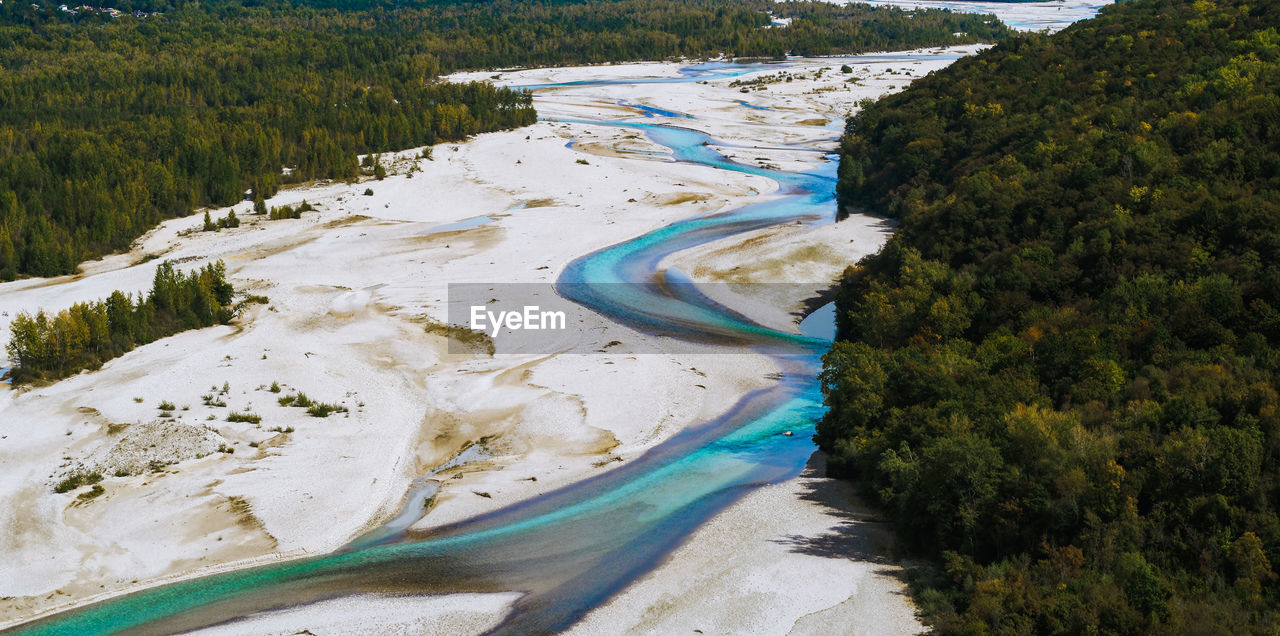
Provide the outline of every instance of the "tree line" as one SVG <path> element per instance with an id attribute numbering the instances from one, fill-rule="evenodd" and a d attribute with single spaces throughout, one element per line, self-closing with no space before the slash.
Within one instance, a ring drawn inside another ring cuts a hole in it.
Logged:
<path id="1" fill-rule="evenodd" d="M 1280 4 L 1146 0 L 1114 6 L 1053 36 L 1021 35 L 934 74 L 850 117 L 842 141 L 838 193 L 844 213 L 863 210 L 899 219 L 900 229 L 883 250 L 845 272 L 837 301 L 840 340 L 827 355 L 822 380 L 829 407 L 816 436 L 833 474 L 854 479 L 895 521 L 904 545 L 938 564 L 917 578 L 917 601 L 942 633 L 1273 633 L 1280 619 L 1280 122 Z"/>
<path id="2" fill-rule="evenodd" d="M 220 261 L 186 274 L 177 270 L 167 261 L 157 266 L 151 290 L 135 297 L 117 290 L 104 299 L 76 304 L 55 314 L 20 312 L 10 324 L 11 337 L 6 347 L 10 360 L 14 364 L 13 377 L 18 382 L 59 379 L 86 369 L 92 369 L 139 346 L 178 332 L 229 322 L 234 314 L 232 306 L 233 287 L 225 280 L 225 265 Z"/>
<path id="3" fill-rule="evenodd" d="M 356 178 L 356 155 L 459 140 L 476 133 L 528 125 L 537 119 L 529 95 L 481 83 L 445 84 L 438 76 L 459 69 L 658 59 L 676 56 L 816 54 L 972 42 L 1002 36 L 1005 28 L 981 16 L 932 11 L 910 14 L 895 9 L 749 0 L 741 4 L 707 0 L 604 0 L 467 2 L 133 1 L 115 7 L 160 13 L 112 18 L 97 12 L 65 13 L 49 0 L 0 3 L 0 280 L 70 273 L 85 259 L 123 248 L 159 221 L 204 206 L 226 205 L 241 199 L 247 190 L 269 197 L 283 184 L 320 178 Z M 768 11 L 796 18 L 788 28 L 769 29 Z"/>

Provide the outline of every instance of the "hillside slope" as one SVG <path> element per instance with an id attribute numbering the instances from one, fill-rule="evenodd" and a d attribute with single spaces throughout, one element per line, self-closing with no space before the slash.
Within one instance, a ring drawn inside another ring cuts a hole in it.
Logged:
<path id="1" fill-rule="evenodd" d="M 1280 485 L 1280 108 L 1280 4 L 1149 0 L 1112 7 L 1053 36 L 1021 36 L 930 76 L 852 117 L 843 137 L 839 192 L 842 207 L 893 216 L 902 226 L 883 252 L 846 271 L 838 299 L 841 342 L 828 355 L 823 379 L 830 407 L 817 436 L 835 474 L 857 479 L 896 521 L 908 545 L 946 565 L 920 584 L 919 600 L 942 631 L 1083 632 L 1273 632 L 1277 623 Z"/>

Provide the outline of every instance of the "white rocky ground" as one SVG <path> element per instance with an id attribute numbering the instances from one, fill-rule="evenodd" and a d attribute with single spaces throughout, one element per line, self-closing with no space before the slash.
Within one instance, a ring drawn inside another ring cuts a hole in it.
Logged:
<path id="1" fill-rule="evenodd" d="M 817 455 L 799 478 L 756 490 L 697 530 L 686 543 L 672 554 L 665 565 L 642 579 L 574 626 L 569 633 L 582 635 L 620 633 L 647 634 L 781 634 L 873 636 L 918 633 L 924 630 L 914 613 L 900 569 L 891 559 L 892 541 L 887 525 L 859 504 L 848 483 L 824 478 L 821 457 Z"/>
<path id="2" fill-rule="evenodd" d="M 280 192 L 269 206 L 310 202 L 319 208 L 299 220 L 267 221 L 238 204 L 241 228 L 200 233 L 201 214 L 165 222 L 126 252 L 83 265 L 80 275 L 0 284 L 0 340 L 13 314 L 148 288 L 158 257 L 189 268 L 222 258 L 237 289 L 269 297 L 230 325 L 188 332 L 140 348 L 95 370 L 44 387 L 0 388 L 0 625 L 171 579 L 335 549 L 397 513 L 409 483 L 483 437 L 490 457 L 454 470 L 422 526 L 462 519 L 618 466 L 689 425 L 725 411 L 742 393 L 768 383 L 774 366 L 764 357 L 678 354 L 500 356 L 452 355 L 426 325 L 443 319 L 448 282 L 550 282 L 575 257 L 682 218 L 772 197 L 774 181 L 618 152 L 660 149 L 633 131 L 575 123 L 541 122 L 530 127 L 437 146 L 430 162 L 411 150 L 388 160 L 393 174 L 383 181 L 314 184 Z M 839 506 L 794 495 L 821 482 L 812 476 L 755 493 L 695 534 L 672 560 L 583 623 L 585 631 L 611 631 L 616 624 L 654 632 L 697 624 L 716 629 L 710 618 L 763 597 L 768 580 L 786 581 L 775 615 L 726 623 L 722 630 L 822 626 L 870 606 L 868 632 L 918 630 L 900 584 L 881 576 L 894 567 L 788 549 L 786 537 L 833 532 L 843 519 Z M 541 115 L 562 118 L 641 117 L 618 99 L 696 115 L 690 124 L 729 143 L 769 146 L 830 140 L 856 101 L 902 88 L 910 81 L 975 48 L 876 57 L 800 60 L 735 79 L 793 76 L 744 93 L 729 80 L 554 89 L 536 99 Z M 821 228 L 787 227 L 720 241 L 671 259 L 686 272 L 705 280 L 831 281 L 843 266 L 880 247 L 888 230 L 876 220 L 862 219 Z M 508 596 L 417 599 L 354 598 L 263 618 L 262 631 L 284 628 L 304 616 L 308 625 L 380 632 L 392 623 L 336 623 L 359 607 L 400 616 L 404 631 L 421 632 L 423 614 L 484 630 L 509 604 Z M 500 73 L 496 84 L 675 75 L 679 64 L 653 63 Z M 662 596 L 686 577 L 696 545 L 739 565 L 732 576 L 695 578 L 678 604 Z M 791 169 L 816 166 L 817 153 L 729 148 L 738 158 Z M 278 397 L 299 392 L 349 409 L 321 420 L 276 403 Z M 102 471 L 104 494 L 81 501 L 88 485 L 59 495 L 52 486 L 72 473 Z M 226 422 L 232 410 L 261 415 L 261 424 Z M 626 342 L 640 335 L 602 322 L 598 327 Z M 728 585 L 744 568 L 757 572 L 746 586 Z M 449 225 L 483 215 L 493 220 L 454 230 Z M 828 574 L 853 580 L 829 587 Z M 792 602 L 810 590 L 818 601 Z M 778 301 L 793 310 L 799 296 Z"/>

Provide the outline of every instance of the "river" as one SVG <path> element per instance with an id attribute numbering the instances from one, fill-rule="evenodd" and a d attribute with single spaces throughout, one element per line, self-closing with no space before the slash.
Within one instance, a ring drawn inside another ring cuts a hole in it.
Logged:
<path id="1" fill-rule="evenodd" d="M 259 612 L 360 593 L 439 594 L 462 592 L 523 592 L 494 634 L 544 633 L 564 629 L 652 569 L 699 526 L 754 487 L 798 476 L 813 452 L 812 429 L 823 410 L 817 375 L 830 335 L 831 309 L 815 312 L 796 335 L 762 327 L 694 293 L 681 293 L 679 285 L 662 284 L 660 262 L 670 254 L 732 235 L 785 223 L 834 223 L 835 161 L 828 160 L 807 171 L 777 170 L 736 162 L 715 149 L 726 145 L 695 129 L 698 122 L 680 117 L 677 123 L 652 123 L 629 120 L 582 122 L 635 129 L 670 151 L 672 160 L 765 177 L 777 182 L 779 196 L 728 211 L 681 220 L 574 260 L 558 278 L 558 293 L 607 317 L 647 332 L 693 340 L 734 341 L 739 346 L 770 356 L 781 371 L 775 385 L 749 393 L 724 415 L 685 430 L 623 466 L 534 499 L 422 534 L 406 533 L 404 520 L 332 554 L 207 576 L 148 589 L 57 614 L 17 628 L 18 633 L 44 634 L 117 632 L 170 633 L 224 623 Z M 749 71 L 753 67 L 721 64 L 687 66 L 679 76 L 657 81 L 684 82 Z M 670 119 L 679 116 L 644 104 L 629 104 Z M 811 150 L 829 152 L 830 140 Z"/>

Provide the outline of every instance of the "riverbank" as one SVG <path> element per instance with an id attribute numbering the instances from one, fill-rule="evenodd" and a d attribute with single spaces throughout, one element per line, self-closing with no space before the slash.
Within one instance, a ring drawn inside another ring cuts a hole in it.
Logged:
<path id="1" fill-rule="evenodd" d="M 133 251 L 86 264 L 78 276 L 0 284 L 0 312 L 31 311 L 148 287 L 155 259 L 171 259 L 188 268 L 222 258 L 237 289 L 268 297 L 233 325 L 180 334 L 53 385 L 0 392 L 0 548 L 10 575 L 0 582 L 0 620 L 12 621 L 168 580 L 332 550 L 396 514 L 409 484 L 475 442 L 484 441 L 484 459 L 443 472 L 441 490 L 419 528 L 441 525 L 528 499 L 625 463 L 691 425 L 716 417 L 751 389 L 768 386 L 777 369 L 764 356 L 675 353 L 637 356 L 602 354 L 486 358 L 451 354 L 429 325 L 444 320 L 447 282 L 550 282 L 577 256 L 682 219 L 770 199 L 777 185 L 768 178 L 667 161 L 660 147 L 633 130 L 549 120 L 518 131 L 482 135 L 467 143 L 437 146 L 430 162 L 414 150 L 383 158 L 391 177 L 355 184 L 318 184 L 280 192 L 268 205 L 311 203 L 319 209 L 299 220 L 267 221 L 239 205 L 240 229 L 199 233 L 200 214 L 168 222 L 145 236 Z M 695 117 L 687 124 L 724 141 L 724 154 L 763 166 L 809 170 L 825 161 L 814 145 L 831 142 L 845 110 L 860 98 L 879 96 L 971 49 L 804 61 L 676 84 L 586 86 L 545 91 L 537 96 L 540 113 L 556 119 L 648 119 L 637 103 Z M 150 468 L 138 474 L 104 474 L 102 496 L 81 500 L 84 489 L 54 494 L 53 484 L 76 472 L 98 470 L 139 423 L 162 420 L 189 428 L 223 450 L 203 456 L 161 443 Z M 802 243 L 823 256 L 795 282 L 822 287 L 836 262 L 876 249 L 885 237 L 878 229 L 850 239 L 844 224 L 761 245 L 751 259 L 786 258 Z M 669 78 L 678 65 L 652 64 L 500 73 L 499 83 L 522 84 L 624 75 Z M 348 409 L 320 420 L 277 401 L 298 392 Z M 723 271 L 736 248 L 727 243 L 706 246 L 709 272 Z M 597 326 L 623 342 L 646 338 L 635 331 L 602 322 Z M 232 410 L 257 413 L 261 423 L 225 421 Z"/>
<path id="2" fill-rule="evenodd" d="M 890 528 L 858 500 L 850 483 L 825 478 L 825 460 L 819 452 L 811 460 L 802 475 L 785 482 L 757 489 L 698 529 L 664 564 L 576 624 L 571 634 L 630 633 L 672 634 L 683 633 L 826 634 L 874 635 L 920 633 L 926 629 L 915 616 L 902 570 L 894 560 Z"/>
<path id="3" fill-rule="evenodd" d="M 702 526 L 659 567 L 586 616 L 567 633 L 580 635 L 611 633 L 668 634 L 680 633 L 843 634 L 871 636 L 920 633 L 926 630 L 914 614 L 901 569 L 893 561 L 892 537 L 886 524 L 858 500 L 850 483 L 823 478 L 824 458 L 816 453 L 799 477 L 755 490 Z M 498 625 L 520 599 L 515 593 L 408 596 L 360 595 L 264 613 L 226 625 L 198 631 L 203 636 L 218 636 L 247 633 L 281 635 L 336 628 L 344 633 L 393 633 L 434 634 L 482 633 Z"/>

